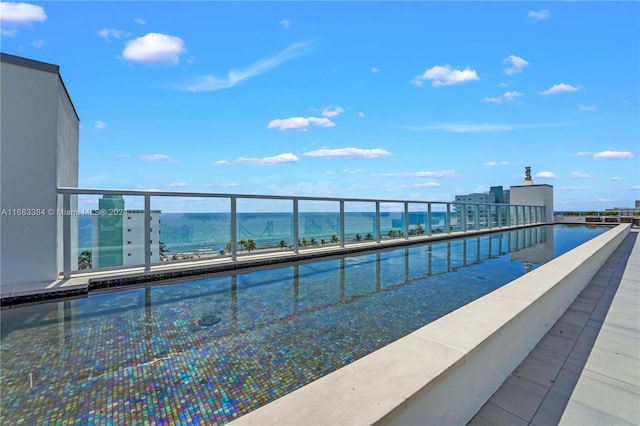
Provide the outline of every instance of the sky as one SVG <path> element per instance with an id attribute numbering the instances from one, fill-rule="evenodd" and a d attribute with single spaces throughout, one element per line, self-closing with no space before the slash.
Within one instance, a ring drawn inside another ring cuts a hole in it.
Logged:
<path id="1" fill-rule="evenodd" d="M 532 168 L 533 183 L 554 186 L 554 210 L 600 210 L 613 207 L 632 207 L 640 195 L 640 2 L 149 2 L 49 2 L 2 2 L 0 13 L 1 52 L 59 65 L 60 73 L 80 119 L 79 187 L 92 188 L 391 199 L 426 201 L 453 201 L 456 195 L 488 191 L 490 186 L 522 185 L 526 165 Z"/>

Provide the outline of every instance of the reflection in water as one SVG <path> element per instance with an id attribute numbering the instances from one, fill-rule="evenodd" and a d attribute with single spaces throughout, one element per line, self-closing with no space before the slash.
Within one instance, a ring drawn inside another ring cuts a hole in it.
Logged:
<path id="1" fill-rule="evenodd" d="M 2 368 L 1 375 L 3 424 L 35 424 L 63 422 L 132 424 L 138 422 L 165 423 L 226 423 L 387 344 L 497 288 L 570 248 L 553 236 L 565 228 L 539 227 L 357 255 L 205 278 L 197 281 L 93 295 L 88 298 L 2 310 Z M 570 233 L 573 247 L 593 237 L 596 231 L 581 229 Z M 200 322 L 204 318 L 221 319 L 213 324 Z"/>

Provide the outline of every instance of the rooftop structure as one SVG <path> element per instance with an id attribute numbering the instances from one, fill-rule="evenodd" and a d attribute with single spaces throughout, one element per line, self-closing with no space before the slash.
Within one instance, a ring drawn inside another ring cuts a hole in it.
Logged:
<path id="1" fill-rule="evenodd" d="M 51 280 L 62 265 L 62 215 L 58 215 L 60 206 L 57 188 L 61 186 L 78 186 L 78 163 L 79 119 L 59 72 L 59 66 L 1 53 L 0 58 L 1 109 L 0 188 L 1 231 L 2 239 L 0 258 L 0 284 L 5 285 Z M 72 228 L 71 235 L 77 235 L 77 228 Z"/>

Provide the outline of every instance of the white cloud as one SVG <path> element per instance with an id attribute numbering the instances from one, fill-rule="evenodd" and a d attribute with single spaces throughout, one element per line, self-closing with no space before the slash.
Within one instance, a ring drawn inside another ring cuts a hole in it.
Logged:
<path id="1" fill-rule="evenodd" d="M 301 155 L 309 157 L 318 157 L 330 159 L 335 158 L 363 158 L 368 159 L 384 157 L 392 155 L 389 151 L 382 149 L 363 149 L 348 147 L 347 148 L 331 149 L 324 148 L 307 152 Z"/>
<path id="2" fill-rule="evenodd" d="M 414 77 L 411 81 L 411 83 L 417 86 L 422 86 L 425 80 L 432 80 L 432 86 L 441 86 L 452 85 L 476 80 L 480 80 L 475 70 L 470 69 L 467 65 L 464 70 L 453 70 L 450 65 L 446 64 L 443 66 L 435 66 L 425 71 L 423 75 Z"/>
<path id="3" fill-rule="evenodd" d="M 537 178 L 544 179 L 553 179 L 558 178 L 558 176 L 552 172 L 548 171 L 543 171 L 538 173 L 533 177 Z"/>
<path id="4" fill-rule="evenodd" d="M 497 162 L 493 161 L 492 161 L 490 162 L 486 162 L 482 164 L 485 166 L 494 166 L 503 165 L 505 166 L 510 164 L 506 161 Z"/>
<path id="5" fill-rule="evenodd" d="M 230 162 L 222 160 L 223 161 L 217 161 L 213 164 L 218 165 L 244 164 L 251 165 L 274 165 L 286 163 L 295 163 L 299 161 L 299 158 L 295 155 L 291 153 L 284 153 L 272 157 L 256 158 L 239 157 L 239 158 Z"/>
<path id="6" fill-rule="evenodd" d="M 413 172 L 391 173 L 374 174 L 371 176 L 390 177 L 413 178 L 446 178 L 455 176 L 454 170 L 443 170 L 441 171 L 427 171 Z"/>
<path id="7" fill-rule="evenodd" d="M 48 18 L 42 6 L 35 5 L 21 2 L 0 2 L 0 23 L 3 25 L 29 25 L 35 22 L 43 22 Z"/>
<path id="8" fill-rule="evenodd" d="M 375 67 L 372 67 L 370 68 L 371 72 L 376 73 L 380 72 L 381 70 L 378 68 L 374 66 Z"/>
<path id="9" fill-rule="evenodd" d="M 491 132 L 510 131 L 535 128 L 549 128 L 566 126 L 568 123 L 563 123 L 558 123 L 516 124 L 470 123 L 438 123 L 429 125 L 411 126 L 406 128 L 410 130 L 421 131 L 441 131 L 458 133 L 475 132 Z"/>
<path id="10" fill-rule="evenodd" d="M 504 92 L 503 96 L 507 101 L 511 101 L 515 99 L 517 97 L 522 96 L 525 94 L 520 92 L 514 91 L 509 91 L 505 93 Z"/>
<path id="11" fill-rule="evenodd" d="M 536 93 L 543 95 L 552 95 L 567 92 L 573 92 L 581 90 L 577 87 L 562 83 L 559 83 L 554 85 L 548 89 L 544 91 L 540 91 Z"/>
<path id="12" fill-rule="evenodd" d="M 5 37 L 10 37 L 12 38 L 17 36 L 18 32 L 18 30 L 14 29 L 8 30 L 10 29 L 0 28 L 0 34 Z"/>
<path id="13" fill-rule="evenodd" d="M 126 154 L 117 154 L 116 157 L 119 158 L 130 158 L 130 155 Z"/>
<path id="14" fill-rule="evenodd" d="M 548 19 L 550 16 L 550 11 L 546 9 L 541 9 L 543 10 L 535 11 L 529 11 L 527 16 L 532 20 L 535 22 Z"/>
<path id="15" fill-rule="evenodd" d="M 134 22 L 140 25 L 146 25 L 147 23 L 147 21 L 141 18 L 138 18 L 134 20 Z"/>
<path id="16" fill-rule="evenodd" d="M 42 48 L 42 47 L 45 43 L 45 41 L 41 39 L 36 39 L 38 40 L 35 40 L 31 43 L 34 48 L 38 49 Z"/>
<path id="17" fill-rule="evenodd" d="M 292 118 L 280 119 L 275 119 L 268 123 L 267 128 L 272 129 L 277 129 L 281 131 L 305 131 L 313 124 L 320 127 L 335 127 L 335 123 L 325 117 L 321 118 L 315 117 L 290 117 Z"/>
<path id="18" fill-rule="evenodd" d="M 596 107 L 594 106 L 579 106 L 579 110 L 589 112 L 595 111 L 596 109 Z"/>
<path id="19" fill-rule="evenodd" d="M 282 19 L 284 20 L 279 21 L 279 23 L 284 29 L 288 29 L 290 26 L 290 22 L 286 19 Z"/>
<path id="20" fill-rule="evenodd" d="M 364 169 L 345 169 L 341 170 L 342 173 L 352 175 L 352 174 L 356 174 L 364 172 Z"/>
<path id="21" fill-rule="evenodd" d="M 143 161 L 150 162 L 160 162 L 171 163 L 176 162 L 176 160 L 169 156 L 164 154 L 152 154 L 150 155 L 140 155 L 138 158 Z"/>
<path id="22" fill-rule="evenodd" d="M 428 188 L 439 187 L 440 185 L 439 183 L 435 182 L 423 182 L 425 183 L 421 183 L 409 185 L 400 185 L 397 187 L 402 188 Z"/>
<path id="23" fill-rule="evenodd" d="M 635 191 L 636 191 L 640 190 L 640 185 L 634 185 L 632 186 L 628 189 Z"/>
<path id="24" fill-rule="evenodd" d="M 614 176 L 610 177 L 611 182 L 612 181 L 616 181 L 623 180 L 623 178 L 618 176 Z"/>
<path id="25" fill-rule="evenodd" d="M 103 129 L 107 127 L 107 124 L 103 121 L 96 121 L 95 124 L 95 128 L 98 129 Z"/>
<path id="26" fill-rule="evenodd" d="M 104 29 L 102 29 L 98 31 L 98 35 L 103 38 L 107 41 L 110 42 L 112 37 L 117 39 L 120 38 L 124 35 L 124 31 L 120 30 L 103 28 Z"/>
<path id="27" fill-rule="evenodd" d="M 232 87 L 245 80 L 256 76 L 265 72 L 297 56 L 302 55 L 307 48 L 309 44 L 300 42 L 291 45 L 274 56 L 258 60 L 245 69 L 238 71 L 230 71 L 226 77 L 217 77 L 210 75 L 201 77 L 198 82 L 185 87 L 185 90 L 192 91 L 212 91 L 224 89 Z"/>
<path id="28" fill-rule="evenodd" d="M 583 179 L 590 178 L 594 177 L 590 174 L 587 174 L 579 172 L 572 172 L 570 176 L 572 178 Z"/>
<path id="29" fill-rule="evenodd" d="M 344 112 L 344 110 L 341 106 L 337 106 L 332 110 L 330 109 L 331 107 L 324 108 L 322 112 L 322 116 L 327 117 L 333 117 L 337 116 L 343 112 Z"/>
<path id="30" fill-rule="evenodd" d="M 366 115 L 362 112 L 359 112 L 358 115 L 361 119 L 362 118 Z"/>
<path id="31" fill-rule="evenodd" d="M 187 185 L 187 183 L 183 182 L 174 182 L 176 183 L 171 183 L 167 186 L 171 188 L 175 188 L 186 187 Z"/>
<path id="32" fill-rule="evenodd" d="M 497 84 L 499 85 L 496 86 L 503 88 L 509 87 L 511 84 L 511 82 L 509 81 L 505 82 L 501 82 Z"/>
<path id="33" fill-rule="evenodd" d="M 593 160 L 611 160 L 628 159 L 633 157 L 633 153 L 626 151 L 614 151 L 606 150 L 593 155 Z"/>
<path id="34" fill-rule="evenodd" d="M 513 55 L 511 55 L 503 60 L 503 63 L 510 65 L 504 69 L 504 73 L 508 75 L 518 74 L 523 72 L 523 69 L 529 65 L 527 61 L 520 57 Z"/>
<path id="35" fill-rule="evenodd" d="M 502 103 L 503 99 L 507 101 L 512 101 L 517 97 L 522 96 L 525 94 L 520 92 L 514 91 L 509 91 L 504 93 L 501 97 L 485 97 L 482 102 L 498 103 Z"/>
<path id="36" fill-rule="evenodd" d="M 580 151 L 573 155 L 578 156 L 587 156 L 592 155 L 592 152 L 590 152 Z"/>
<path id="37" fill-rule="evenodd" d="M 137 62 L 149 65 L 178 65 L 180 56 L 186 51 L 183 40 L 178 37 L 157 33 L 150 33 L 142 37 L 128 41 L 126 46 L 122 53 L 124 58 L 133 62 Z"/>

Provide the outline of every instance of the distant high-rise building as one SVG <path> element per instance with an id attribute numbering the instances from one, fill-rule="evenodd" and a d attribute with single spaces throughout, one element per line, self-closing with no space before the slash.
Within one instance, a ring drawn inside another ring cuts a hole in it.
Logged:
<path id="1" fill-rule="evenodd" d="M 145 261 L 145 241 L 144 210 L 126 210 L 123 197 L 119 195 L 105 195 L 99 201 L 99 209 L 94 212 L 92 227 L 93 247 L 92 259 L 94 268 L 143 265 Z M 151 210 L 150 237 L 150 251 L 151 263 L 158 263 L 160 259 L 159 247 L 160 231 L 160 210 Z"/>

